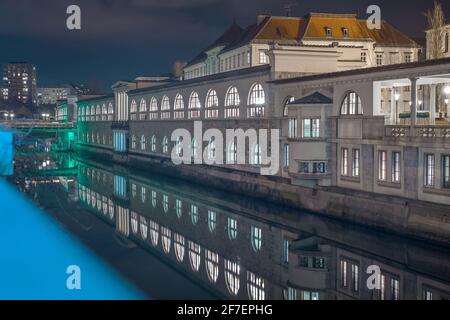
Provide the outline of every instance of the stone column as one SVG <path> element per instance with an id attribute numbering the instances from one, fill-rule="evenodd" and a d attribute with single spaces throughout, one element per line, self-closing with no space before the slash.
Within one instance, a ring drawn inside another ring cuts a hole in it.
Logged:
<path id="1" fill-rule="evenodd" d="M 436 111 L 436 84 L 431 84 L 430 87 L 430 125 L 435 125 Z"/>
<path id="2" fill-rule="evenodd" d="M 411 131 L 413 131 L 413 127 L 416 125 L 417 107 L 417 79 L 415 78 L 410 78 L 411 84 L 411 106 L 410 110 L 411 114 L 410 117 L 410 121 Z"/>
<path id="3" fill-rule="evenodd" d="M 399 111 L 397 110 L 396 110 L 395 91 L 395 87 L 392 87 L 391 89 L 390 102 L 390 110 L 391 124 L 394 125 L 398 124 L 397 118 L 398 120 L 398 114 L 395 114 Z"/>

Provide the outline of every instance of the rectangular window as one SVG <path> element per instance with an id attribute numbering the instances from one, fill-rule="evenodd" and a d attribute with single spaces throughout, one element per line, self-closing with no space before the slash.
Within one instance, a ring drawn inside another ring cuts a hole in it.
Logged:
<path id="1" fill-rule="evenodd" d="M 341 175 L 343 176 L 347 176 L 348 174 L 348 148 L 343 148 L 342 150 L 341 167 Z"/>
<path id="2" fill-rule="evenodd" d="M 325 33 L 327 37 L 331 37 L 332 35 L 332 29 L 329 27 L 325 27 Z"/>
<path id="3" fill-rule="evenodd" d="M 283 165 L 285 168 L 289 167 L 289 144 L 284 144 L 283 149 Z"/>
<path id="4" fill-rule="evenodd" d="M 341 287 L 346 288 L 347 288 L 347 261 L 343 260 L 341 260 L 340 263 L 340 267 L 341 283 Z"/>
<path id="5" fill-rule="evenodd" d="M 361 52 L 361 61 L 363 62 L 367 62 L 367 52 Z"/>
<path id="6" fill-rule="evenodd" d="M 296 138 L 298 136 L 297 127 L 297 119 L 291 119 L 289 120 L 288 137 L 291 138 Z"/>
<path id="7" fill-rule="evenodd" d="M 387 162 L 386 155 L 386 151 L 379 151 L 379 168 L 378 179 L 382 181 L 386 181 L 386 160 Z"/>
<path id="8" fill-rule="evenodd" d="M 358 292 L 359 290 L 359 266 L 355 264 L 351 264 L 351 268 L 352 272 L 351 276 L 352 282 L 352 289 L 354 292 Z"/>
<path id="9" fill-rule="evenodd" d="M 391 178 L 392 182 L 399 183 L 400 183 L 400 166 L 401 156 L 400 152 L 393 152 L 392 155 L 391 173 L 392 177 Z"/>
<path id="10" fill-rule="evenodd" d="M 259 53 L 259 63 L 262 64 L 267 64 L 268 62 L 268 57 L 265 50 L 260 50 Z"/>
<path id="11" fill-rule="evenodd" d="M 303 138 L 318 138 L 320 135 L 320 119 L 303 119 Z"/>
<path id="12" fill-rule="evenodd" d="M 450 155 L 444 155 L 442 160 L 443 164 L 443 188 L 450 188 Z"/>
<path id="13" fill-rule="evenodd" d="M 391 300 L 399 300 L 399 280 L 394 278 L 391 278 L 390 284 Z"/>
<path id="14" fill-rule="evenodd" d="M 383 65 L 384 55 L 383 53 L 380 53 L 376 54 L 376 60 L 377 66 L 379 66 Z"/>
<path id="15" fill-rule="evenodd" d="M 299 165 L 299 173 L 301 173 L 308 174 L 309 172 L 309 163 L 307 162 L 300 162 Z"/>
<path id="16" fill-rule="evenodd" d="M 355 177 L 359 177 L 359 172 L 360 164 L 359 166 L 360 160 L 360 150 L 358 149 L 353 149 L 352 169 L 352 176 Z"/>
<path id="17" fill-rule="evenodd" d="M 423 290 L 423 300 L 433 300 L 433 293 L 431 291 L 424 289 Z"/>
<path id="18" fill-rule="evenodd" d="M 289 241 L 288 239 L 284 239 L 283 242 L 283 261 L 285 264 L 289 263 Z"/>
<path id="19" fill-rule="evenodd" d="M 410 53 L 406 53 L 405 56 L 405 63 L 409 63 L 412 62 L 412 55 Z"/>
<path id="20" fill-rule="evenodd" d="M 425 187 L 434 187 L 435 181 L 435 158 L 434 154 L 425 154 L 425 179 L 424 183 Z"/>

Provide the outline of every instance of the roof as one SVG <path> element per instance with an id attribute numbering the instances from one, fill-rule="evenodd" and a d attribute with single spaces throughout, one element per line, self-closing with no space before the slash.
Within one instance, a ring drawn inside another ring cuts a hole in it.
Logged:
<path id="1" fill-rule="evenodd" d="M 220 51 L 223 53 L 235 49 L 254 42 L 270 42 L 274 41 L 285 42 L 292 42 L 297 44 L 301 44 L 306 40 L 372 41 L 377 45 L 386 46 L 405 46 L 420 47 L 414 40 L 385 21 L 381 21 L 381 29 L 370 30 L 367 25 L 366 20 L 358 19 L 355 14 L 315 13 L 311 13 L 303 17 L 266 16 L 259 23 L 251 25 L 244 29 L 241 28 L 234 23 L 224 34 L 212 44 L 193 59 L 187 66 L 201 62 L 206 59 L 206 51 L 221 45 L 225 47 Z M 331 36 L 327 36 L 326 32 L 326 28 L 331 28 Z M 348 29 L 348 36 L 344 34 L 344 29 Z"/>
<path id="2" fill-rule="evenodd" d="M 371 73 L 378 72 L 393 71 L 397 71 L 422 67 L 432 66 L 446 64 L 450 64 L 450 58 L 440 58 L 442 59 L 437 59 L 421 61 L 417 62 L 396 64 L 374 67 L 342 71 L 327 73 L 316 74 L 312 75 L 289 78 L 268 81 L 268 83 L 281 84 L 293 83 L 298 82 L 318 80 L 332 78 L 365 74 L 367 75 Z"/>
<path id="3" fill-rule="evenodd" d="M 334 103 L 332 99 L 318 92 L 315 92 L 312 94 L 304 97 L 293 101 L 288 103 L 289 105 L 296 104 L 329 104 Z"/>

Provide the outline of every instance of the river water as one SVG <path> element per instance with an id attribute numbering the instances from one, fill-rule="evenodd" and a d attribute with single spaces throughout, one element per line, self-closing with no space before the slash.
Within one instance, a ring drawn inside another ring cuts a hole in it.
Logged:
<path id="1" fill-rule="evenodd" d="M 190 183 L 91 159 L 79 157 L 76 153 L 51 152 L 52 140 L 16 150 L 14 174 L 9 180 L 67 232 L 74 236 L 150 298 L 163 299 L 288 299 L 292 300 L 353 299 L 444 299 L 450 298 L 450 249 L 444 247 L 398 236 L 327 218 L 321 215 L 279 206 L 259 200 Z"/>

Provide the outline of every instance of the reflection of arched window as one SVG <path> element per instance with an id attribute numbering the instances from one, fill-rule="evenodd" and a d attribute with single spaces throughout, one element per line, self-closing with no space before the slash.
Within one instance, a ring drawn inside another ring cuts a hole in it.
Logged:
<path id="1" fill-rule="evenodd" d="M 143 152 L 146 148 L 146 140 L 144 135 L 142 135 L 140 141 L 140 147 Z"/>
<path id="2" fill-rule="evenodd" d="M 161 228 L 161 241 L 164 252 L 168 254 L 170 252 L 171 242 L 171 232 L 168 228 L 162 227 Z"/>
<path id="3" fill-rule="evenodd" d="M 239 291 L 240 285 L 240 267 L 238 263 L 230 261 L 231 260 L 224 259 L 225 273 L 225 278 L 227 287 L 231 295 L 237 295 Z"/>
<path id="4" fill-rule="evenodd" d="M 216 283 L 218 278 L 219 270 L 219 255 L 216 253 L 209 250 L 205 249 L 205 260 L 208 279 L 213 283 Z"/>
<path id="5" fill-rule="evenodd" d="M 193 225 L 196 225 L 198 223 L 199 217 L 198 206 L 191 204 L 191 208 L 190 215 L 191 213 L 191 218 Z"/>
<path id="6" fill-rule="evenodd" d="M 102 120 L 104 120 L 102 121 L 107 120 L 107 108 L 105 104 L 103 104 L 102 107 Z"/>
<path id="7" fill-rule="evenodd" d="M 261 250 L 262 240 L 262 232 L 261 228 L 255 227 L 256 226 L 251 226 L 251 241 L 253 249 L 257 252 Z"/>
<path id="8" fill-rule="evenodd" d="M 240 104 L 240 99 L 238 91 L 236 87 L 230 87 L 227 92 L 225 100 L 225 105 L 226 107 L 233 106 L 239 106 Z"/>
<path id="9" fill-rule="evenodd" d="M 96 110 L 96 119 L 97 121 L 101 120 L 101 109 L 100 105 L 97 105 Z"/>
<path id="10" fill-rule="evenodd" d="M 208 159 L 211 160 L 215 159 L 216 153 L 216 147 L 215 140 L 213 140 L 212 137 L 209 141 L 207 148 L 207 151 Z"/>
<path id="11" fill-rule="evenodd" d="M 196 139 L 194 138 L 193 137 L 191 144 L 191 156 L 194 158 L 196 158 L 198 153 L 198 144 Z"/>
<path id="12" fill-rule="evenodd" d="M 218 96 L 215 90 L 213 89 L 211 89 L 207 94 L 206 102 L 205 107 L 207 108 L 211 108 L 218 107 L 219 103 L 218 98 Z"/>
<path id="13" fill-rule="evenodd" d="M 131 214 L 131 221 L 132 233 L 135 234 L 137 233 L 138 229 L 138 218 L 137 213 L 132 211 Z"/>
<path id="14" fill-rule="evenodd" d="M 163 153 L 168 153 L 168 139 L 166 135 L 163 139 L 162 144 Z"/>
<path id="15" fill-rule="evenodd" d="M 343 115 L 359 115 L 363 114 L 363 110 L 360 97 L 354 92 L 349 92 L 345 97 L 342 103 L 341 108 L 340 114 Z"/>
<path id="16" fill-rule="evenodd" d="M 132 149 L 136 149 L 136 146 L 137 140 L 135 135 L 132 135 L 131 143 L 131 147 Z"/>
<path id="17" fill-rule="evenodd" d="M 169 208 L 169 198 L 167 194 L 163 194 L 162 203 L 164 212 L 167 213 Z"/>
<path id="18" fill-rule="evenodd" d="M 265 95 L 264 90 L 261 84 L 257 83 L 252 86 L 252 87 L 249 94 L 248 105 L 263 105 L 265 102 Z"/>
<path id="19" fill-rule="evenodd" d="M 208 210 L 208 227 L 210 232 L 214 232 L 215 228 L 216 230 L 217 219 L 216 212 L 212 211 L 213 210 Z"/>
<path id="20" fill-rule="evenodd" d="M 248 295 L 250 300 L 265 300 L 265 286 L 264 279 L 251 272 L 247 271 L 247 283 Z"/>
<path id="21" fill-rule="evenodd" d="M 288 97 L 287 97 L 284 104 L 283 113 L 283 117 L 288 117 L 289 113 L 288 115 L 288 109 L 289 103 L 293 103 L 291 102 L 295 101 L 295 97 L 291 96 L 290 96 Z"/>
<path id="22" fill-rule="evenodd" d="M 156 137 L 154 134 L 151 139 L 151 151 L 154 152 L 156 151 Z"/>
<path id="23" fill-rule="evenodd" d="M 252 162 L 251 160 L 251 164 L 256 165 L 260 165 L 261 163 L 262 158 L 261 153 L 261 146 L 260 148 L 259 144 L 254 144 L 252 148 L 251 156 Z"/>
<path id="24" fill-rule="evenodd" d="M 158 245 L 159 233 L 159 227 L 158 223 L 154 222 L 155 221 L 150 221 L 150 236 L 151 242 L 153 246 L 157 246 Z"/>
<path id="25" fill-rule="evenodd" d="M 228 236 L 230 240 L 233 240 L 237 238 L 237 220 L 230 217 L 229 216 L 227 222 Z"/>
<path id="26" fill-rule="evenodd" d="M 237 145 L 235 142 L 231 142 L 229 145 L 227 155 L 227 163 L 230 164 L 236 164 L 237 160 Z"/>
<path id="27" fill-rule="evenodd" d="M 148 236 L 148 226 L 147 219 L 145 217 L 141 216 L 140 219 L 140 230 L 141 236 L 143 240 L 146 240 Z"/>
<path id="28" fill-rule="evenodd" d="M 201 249 L 200 245 L 191 241 L 189 241 L 189 258 L 192 270 L 196 272 L 199 270 L 200 264 L 200 257 Z"/>
<path id="29" fill-rule="evenodd" d="M 174 234 L 174 249 L 176 258 L 179 262 L 183 262 L 185 251 L 185 239 L 182 235 L 175 233 Z"/>

